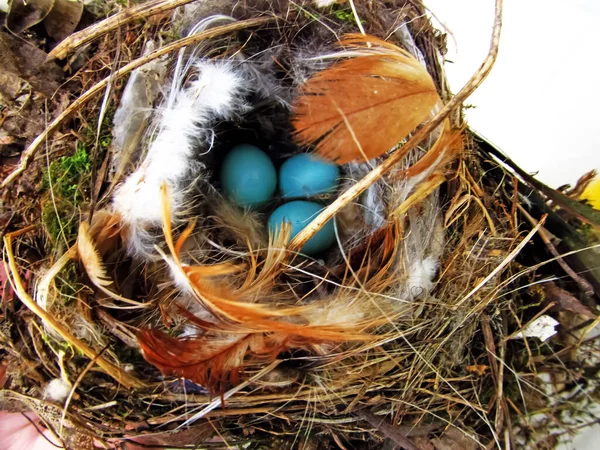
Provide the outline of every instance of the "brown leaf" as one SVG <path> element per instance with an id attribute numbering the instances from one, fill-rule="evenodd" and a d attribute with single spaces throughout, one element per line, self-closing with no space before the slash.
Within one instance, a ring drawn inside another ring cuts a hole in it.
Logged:
<path id="1" fill-rule="evenodd" d="M 120 439 L 114 443 L 116 444 L 120 443 L 124 444 L 123 448 L 130 450 L 144 450 L 150 448 L 175 448 L 179 447 L 184 448 L 192 442 L 198 445 L 204 442 L 215 434 L 215 426 L 219 426 L 219 419 L 211 419 L 212 423 L 207 422 L 198 424 L 185 428 L 177 432 L 169 431 L 160 433 L 154 432 L 150 432 L 146 435 L 142 435 L 124 439 Z"/>
<path id="2" fill-rule="evenodd" d="M 3 360 L 0 364 L 0 389 L 4 388 L 7 378 L 7 364 Z"/>
<path id="3" fill-rule="evenodd" d="M 560 309 L 578 314 L 579 314 L 593 320 L 597 317 L 589 308 L 584 305 L 575 297 L 573 295 L 557 286 L 553 283 L 549 283 L 544 286 L 545 295 L 548 301 L 555 302 Z"/>
<path id="4" fill-rule="evenodd" d="M 55 4 L 55 0 L 13 0 L 10 4 L 9 10 L 6 17 L 6 27 L 13 33 L 18 34 L 27 29 L 41 22 L 50 12 Z"/>
<path id="5" fill-rule="evenodd" d="M 55 0 L 54 6 L 44 20 L 44 25 L 48 35 L 57 41 L 63 40 L 74 32 L 81 18 L 83 12 L 84 6 L 80 1 L 66 0 Z"/>
<path id="6" fill-rule="evenodd" d="M 58 87 L 60 81 L 64 75 L 62 70 L 55 62 L 47 62 L 47 53 L 28 43 L 9 34 L 0 32 L 0 67 L 0 77 L 2 81 L 0 85 L 0 92 L 9 100 L 13 100 L 21 92 L 24 82 L 29 83 L 34 90 L 43 94 L 48 97 L 52 96 Z"/>
<path id="7" fill-rule="evenodd" d="M 316 150 L 322 157 L 340 164 L 359 159 L 371 159 L 383 154 L 398 144 L 424 120 L 439 100 L 435 85 L 427 70 L 407 52 L 374 36 L 346 35 L 341 42 L 350 53 L 340 55 L 349 57 L 312 77 L 303 87 L 301 94 L 294 105 L 295 115 L 293 122 L 297 139 L 301 145 L 316 144 Z"/>
<path id="8" fill-rule="evenodd" d="M 459 430 L 451 426 L 440 438 L 432 439 L 431 442 L 436 450 L 475 450 L 479 449 L 478 443 Z"/>

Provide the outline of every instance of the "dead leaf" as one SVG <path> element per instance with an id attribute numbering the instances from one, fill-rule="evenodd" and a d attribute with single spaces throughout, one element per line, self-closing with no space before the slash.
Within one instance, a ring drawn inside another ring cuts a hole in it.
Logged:
<path id="1" fill-rule="evenodd" d="M 453 427 L 447 430 L 442 436 L 431 440 L 431 442 L 436 450 L 478 450 L 479 447 L 476 441 L 466 435 L 461 431 Z"/>
<path id="2" fill-rule="evenodd" d="M 114 444 L 126 443 L 126 448 L 132 450 L 137 450 L 150 448 L 175 447 L 186 447 L 190 442 L 199 443 L 204 442 L 214 434 L 214 427 L 219 427 L 219 419 L 211 419 L 213 423 L 204 423 L 186 428 L 178 432 L 170 432 L 157 433 L 133 437 L 129 439 L 119 440 L 115 440 Z M 140 429 L 144 425 L 140 424 Z"/>
<path id="3" fill-rule="evenodd" d="M 419 436 L 420 437 L 415 437 L 413 440 L 416 447 L 420 450 L 435 450 L 435 448 L 431 442 L 427 437 Z"/>
<path id="4" fill-rule="evenodd" d="M 589 308 L 584 305 L 574 296 L 565 290 L 553 283 L 549 283 L 544 286 L 544 292 L 548 301 L 556 303 L 557 307 L 563 310 L 572 312 L 576 314 L 579 314 L 593 320 L 597 317 Z"/>
<path id="5" fill-rule="evenodd" d="M 0 94 L 3 98 L 3 103 L 15 99 L 21 91 L 23 86 L 23 81 L 20 75 L 20 69 L 14 56 L 10 45 L 4 37 L 4 33 L 0 33 L 0 61 L 2 61 L 2 65 L 0 65 Z"/>
<path id="6" fill-rule="evenodd" d="M 56 0 L 13 0 L 10 4 L 6 19 L 6 26 L 12 33 L 17 34 L 39 23 L 46 18 L 54 6 Z"/>
<path id="7" fill-rule="evenodd" d="M 13 84 L 0 84 L 0 92 L 9 100 L 14 100 L 22 90 L 23 81 L 29 83 L 34 90 L 43 94 L 47 97 L 52 96 L 58 87 L 60 82 L 64 75 L 63 71 L 56 63 L 47 61 L 47 54 L 38 48 L 7 33 L 0 33 L 0 67 L 0 76 Z M 22 84 L 17 87 L 17 83 Z"/>
<path id="8" fill-rule="evenodd" d="M 484 376 L 486 372 L 489 367 L 485 365 L 469 365 L 471 366 L 466 366 L 466 370 L 470 373 L 476 374 L 479 376 Z"/>
<path id="9" fill-rule="evenodd" d="M 13 298 L 14 292 L 10 284 L 8 276 L 6 271 L 6 267 L 4 265 L 0 265 L 0 294 L 1 304 L 7 302 Z"/>
<path id="10" fill-rule="evenodd" d="M 83 12 L 84 6 L 80 1 L 66 0 L 55 0 L 54 6 L 44 20 L 44 26 L 49 36 L 57 41 L 61 41 L 73 33 L 80 21 Z"/>

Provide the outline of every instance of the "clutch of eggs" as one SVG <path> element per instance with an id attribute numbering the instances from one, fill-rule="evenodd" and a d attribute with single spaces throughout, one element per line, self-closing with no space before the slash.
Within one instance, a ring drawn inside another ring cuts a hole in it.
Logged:
<path id="1" fill-rule="evenodd" d="M 279 188 L 283 199 L 303 199 L 288 202 L 278 207 L 270 216 L 268 222 L 269 230 L 273 233 L 280 229 L 283 222 L 291 223 L 291 239 L 310 223 L 324 207 L 319 203 L 304 200 L 317 196 L 334 193 L 339 183 L 339 169 L 336 165 L 325 162 L 310 154 L 298 154 L 285 161 L 279 171 Z M 272 198 L 277 186 L 277 174 L 274 166 L 267 154 L 253 145 L 242 144 L 234 147 L 225 158 L 221 170 L 220 176 L 223 192 L 229 200 L 240 206 L 255 209 L 265 205 Z M 308 255 L 316 255 L 330 247 L 335 240 L 334 224 L 330 220 L 300 250 Z"/>

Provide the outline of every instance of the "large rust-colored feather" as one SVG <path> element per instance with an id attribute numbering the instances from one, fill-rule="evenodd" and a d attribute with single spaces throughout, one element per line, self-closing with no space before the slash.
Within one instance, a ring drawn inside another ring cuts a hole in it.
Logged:
<path id="1" fill-rule="evenodd" d="M 375 37 L 351 34 L 344 37 L 341 43 L 347 50 L 339 53 L 340 58 L 348 58 L 313 76 L 303 87 L 294 107 L 295 116 L 293 120 L 297 140 L 303 145 L 316 144 L 316 152 L 326 159 L 341 164 L 359 159 L 364 160 L 380 156 L 398 144 L 425 119 L 439 100 L 435 85 L 426 68 L 407 52 Z"/>
<path id="2" fill-rule="evenodd" d="M 213 393 L 221 393 L 226 387 L 238 384 L 242 373 L 245 366 L 261 364 L 266 365 L 275 360 L 278 354 L 292 346 L 297 348 L 302 345 L 299 341 L 293 342 L 283 335 L 255 333 L 247 334 L 225 334 L 209 333 L 201 336 L 182 338 L 174 338 L 158 330 L 142 330 L 138 335 L 138 339 L 145 358 L 149 362 L 158 368 L 166 375 L 172 375 L 188 379 L 209 389 Z"/>
<path id="3" fill-rule="evenodd" d="M 165 236 L 171 255 L 165 257 L 179 278 L 194 295 L 214 316 L 214 321 L 206 321 L 181 308 L 181 312 L 198 330 L 197 336 L 174 338 L 158 330 L 140 330 L 138 337 L 145 359 L 166 374 L 187 378 L 210 389 L 214 392 L 229 384 L 236 384 L 245 365 L 270 364 L 282 351 L 302 349 L 319 352 L 324 344 L 338 344 L 348 342 L 371 342 L 382 337 L 372 334 L 372 330 L 394 318 L 385 314 L 374 314 L 368 295 L 360 296 L 353 292 L 346 296 L 319 300 L 306 304 L 273 306 L 247 301 L 246 294 L 256 294 L 262 285 L 269 287 L 275 276 L 274 272 L 281 257 L 275 249 L 282 246 L 274 246 L 263 265 L 261 272 L 257 275 L 257 261 L 251 262 L 248 273 L 250 278 L 238 290 L 227 285 L 223 286 L 206 278 L 213 274 L 200 266 L 196 268 L 182 265 L 180 258 L 180 250 L 190 231 L 184 231 L 178 241 L 174 243 L 170 220 L 168 189 L 163 184 L 163 225 Z M 275 242 L 281 237 L 273 236 L 271 240 Z M 227 266 L 221 268 L 226 272 Z"/>

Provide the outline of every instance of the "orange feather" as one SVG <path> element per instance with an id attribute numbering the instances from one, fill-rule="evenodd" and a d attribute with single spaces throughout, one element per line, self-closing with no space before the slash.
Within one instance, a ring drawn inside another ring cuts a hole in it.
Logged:
<path id="1" fill-rule="evenodd" d="M 234 385 L 239 383 L 242 370 L 248 359 L 252 359 L 254 363 L 265 362 L 271 362 L 285 347 L 285 339 L 275 334 L 268 335 L 258 334 L 233 334 L 223 335 L 213 334 L 184 338 L 175 338 L 157 330 L 142 330 L 138 335 L 138 339 L 145 358 L 149 362 L 158 368 L 165 374 L 186 378 L 209 389 L 214 393 L 221 391 L 228 385 Z"/>
<path id="2" fill-rule="evenodd" d="M 348 58 L 313 76 L 303 87 L 294 107 L 295 116 L 293 122 L 297 140 L 302 145 L 316 144 L 316 152 L 326 159 L 341 164 L 360 159 L 371 159 L 383 154 L 397 145 L 425 119 L 439 100 L 434 82 L 424 67 L 406 51 L 375 37 L 351 34 L 344 37 L 340 43 L 347 48 L 337 56 Z"/>
<path id="3" fill-rule="evenodd" d="M 138 337 L 145 359 L 166 374 L 187 378 L 216 392 L 229 384 L 236 384 L 244 366 L 270 363 L 283 351 L 299 349 L 314 351 L 324 344 L 351 342 L 369 342 L 382 337 L 369 332 L 389 321 L 389 317 L 375 314 L 369 301 L 356 295 L 315 301 L 309 304 L 294 306 L 277 306 L 245 302 L 247 291 L 255 295 L 254 284 L 262 285 L 261 277 L 253 270 L 249 271 L 253 281 L 246 281 L 240 290 L 217 284 L 205 279 L 216 274 L 204 266 L 189 267 L 181 264 L 179 253 L 184 241 L 189 235 L 189 231 L 185 231 L 175 244 L 170 223 L 169 199 L 167 189 L 162 185 L 164 232 L 171 255 L 168 259 L 172 268 L 182 275 L 197 299 L 215 316 L 216 322 L 209 322 L 199 318 L 182 308 L 183 315 L 199 330 L 199 334 L 193 337 L 174 338 L 158 330 L 140 330 Z M 278 256 L 274 252 L 261 271 L 269 281 L 273 276 L 270 266 L 277 266 Z M 218 274 L 226 273 L 236 266 L 223 264 L 217 270 Z M 257 266 L 255 261 L 250 267 Z"/>

